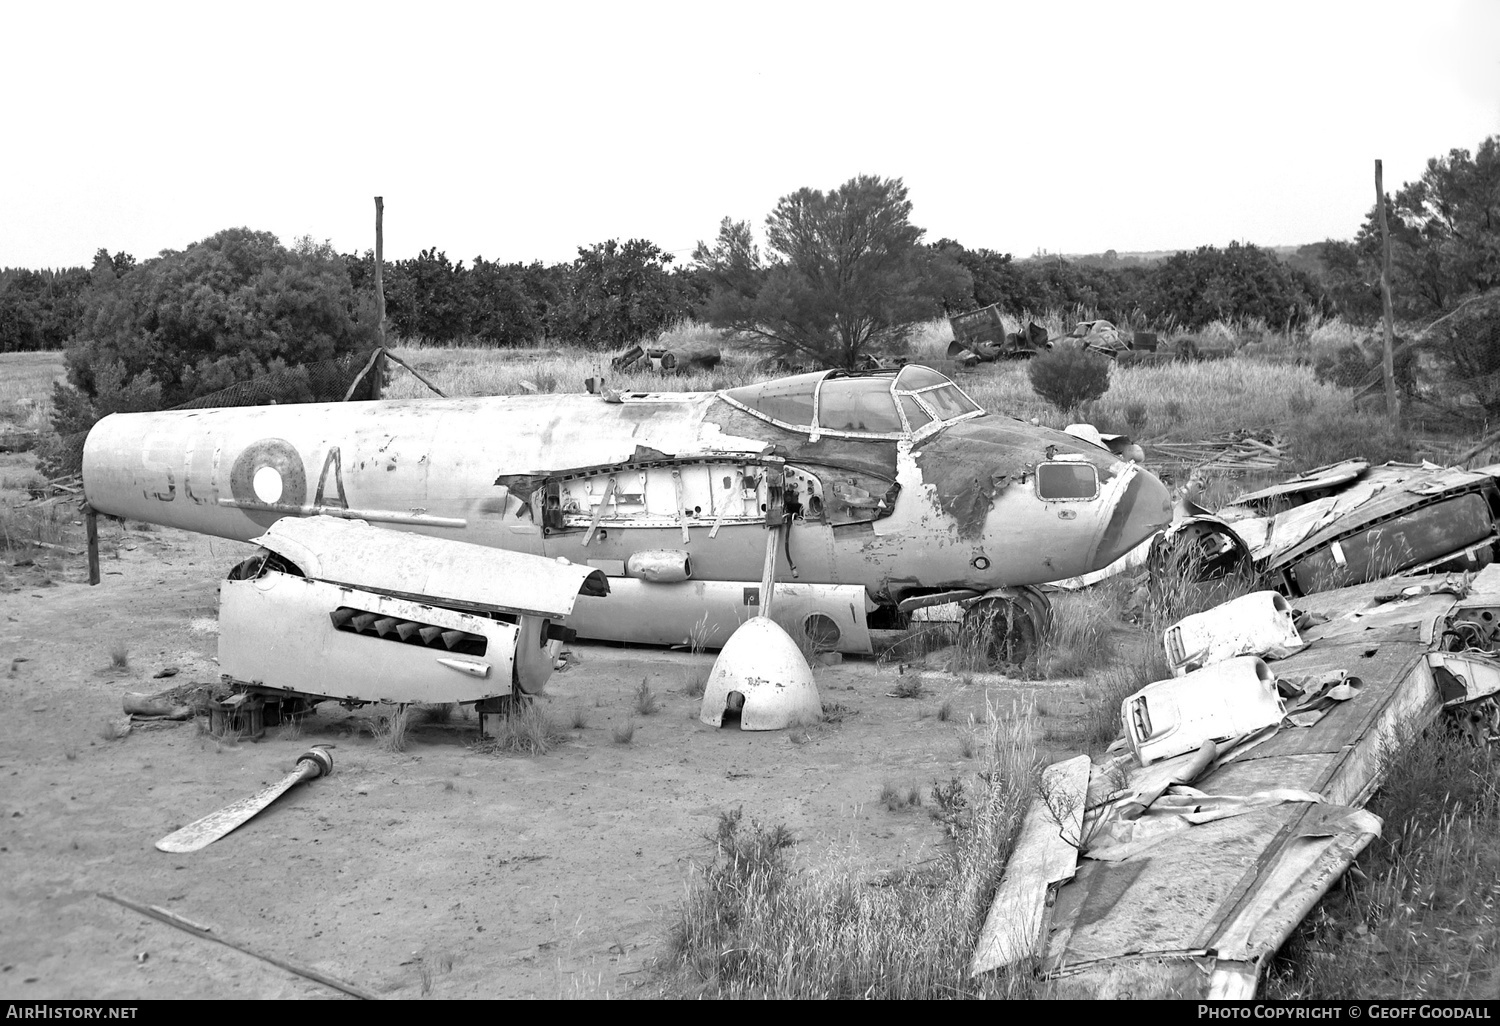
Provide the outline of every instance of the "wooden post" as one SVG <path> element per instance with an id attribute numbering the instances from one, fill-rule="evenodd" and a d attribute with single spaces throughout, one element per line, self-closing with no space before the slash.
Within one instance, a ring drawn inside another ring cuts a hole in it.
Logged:
<path id="1" fill-rule="evenodd" d="M 378 330 L 379 344 L 383 349 L 386 345 L 386 322 L 385 300 L 383 289 L 383 197 L 377 196 L 374 198 L 376 211 L 375 276 L 375 288 L 377 304 Z"/>
<path id="2" fill-rule="evenodd" d="M 99 558 L 97 514 L 91 506 L 86 504 L 84 508 L 86 530 L 89 584 L 98 585 L 101 581 Z"/>
<path id="3" fill-rule="evenodd" d="M 1382 160 L 1376 159 L 1375 164 L 1375 181 L 1377 197 L 1377 212 L 1382 248 L 1381 283 L 1384 318 L 1384 334 L 1382 362 L 1387 413 L 1393 427 L 1399 427 L 1400 415 L 1400 404 L 1395 382 L 1393 349 L 1394 345 L 1393 315 L 1390 286 L 1391 270 L 1389 241 L 1383 187 Z"/>

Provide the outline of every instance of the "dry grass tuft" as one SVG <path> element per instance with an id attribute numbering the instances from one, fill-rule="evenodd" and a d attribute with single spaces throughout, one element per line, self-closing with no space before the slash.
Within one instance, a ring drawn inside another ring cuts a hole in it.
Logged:
<path id="1" fill-rule="evenodd" d="M 516 754 L 528 756 L 543 756 L 565 742 L 568 736 L 546 713 L 534 699 L 513 697 L 507 714 L 499 717 L 499 734 L 483 736 L 470 748 L 481 754 Z"/>
<path id="2" fill-rule="evenodd" d="M 649 685 L 647 678 L 643 676 L 639 685 L 634 691 L 632 697 L 632 708 L 637 715 L 644 716 L 654 715 L 662 706 L 658 695 Z"/>
<path id="3" fill-rule="evenodd" d="M 410 721 L 410 705 L 396 705 L 388 717 L 381 717 L 378 740 L 382 748 L 391 752 L 401 752 L 405 750 L 408 739 L 407 734 Z"/>
<path id="4" fill-rule="evenodd" d="M 922 806 L 922 793 L 920 787 L 914 784 L 902 788 L 890 782 L 884 782 L 878 800 L 890 811 L 899 811 L 916 808 Z"/>
<path id="5" fill-rule="evenodd" d="M 894 686 L 888 695 L 900 699 L 919 699 L 926 695 L 927 691 L 919 676 L 914 674 L 903 676 Z"/>
<path id="6" fill-rule="evenodd" d="M 695 667 L 686 671 L 683 692 L 687 696 L 691 698 L 701 698 L 706 690 L 706 685 L 712 673 L 712 663 L 706 666 Z"/>
<path id="7" fill-rule="evenodd" d="M 797 868 L 790 859 L 791 837 L 784 827 L 745 822 L 739 811 L 722 813 L 706 862 L 699 865 L 673 927 L 662 981 L 668 994 L 714 997 L 805 998 L 947 998 L 968 996 L 1025 997 L 1033 986 L 1027 973 L 992 974 L 976 980 L 968 974 L 969 958 L 1032 791 L 1036 757 L 1030 741 L 1032 713 L 1028 705 L 1007 718 L 991 716 L 991 729 L 983 736 L 981 772 L 946 789 L 942 818 L 952 840 L 947 850 L 924 870 L 899 872 L 874 881 L 835 861 L 810 868 Z M 891 799 L 909 802 L 912 792 L 891 786 Z"/>
<path id="8" fill-rule="evenodd" d="M 620 725 L 615 726 L 611 731 L 611 736 L 614 743 L 622 745 L 627 745 L 632 742 L 635 732 L 635 726 L 633 718 Z"/>

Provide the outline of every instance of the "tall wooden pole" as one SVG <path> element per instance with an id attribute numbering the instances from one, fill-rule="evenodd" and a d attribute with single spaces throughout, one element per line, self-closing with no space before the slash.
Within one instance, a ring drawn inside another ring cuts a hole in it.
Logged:
<path id="1" fill-rule="evenodd" d="M 383 349 L 386 345 L 386 322 L 385 299 L 383 291 L 383 197 L 374 197 L 376 213 L 375 230 L 376 234 L 375 253 L 375 286 L 377 306 L 379 344 Z"/>
<path id="2" fill-rule="evenodd" d="M 1382 363 L 1387 413 L 1393 427 L 1399 427 L 1400 407 L 1395 381 L 1393 352 L 1394 346 L 1393 316 L 1390 283 L 1391 273 L 1390 252 L 1383 182 L 1382 160 L 1376 159 L 1375 164 L 1375 184 L 1377 196 L 1377 214 L 1381 237 L 1382 255 L 1381 284 L 1384 318 L 1384 337 Z"/>
<path id="3" fill-rule="evenodd" d="M 88 584 L 93 585 L 98 585 L 101 579 L 100 575 L 97 514 L 91 505 L 85 504 L 83 512 L 85 517 L 88 565 Z"/>

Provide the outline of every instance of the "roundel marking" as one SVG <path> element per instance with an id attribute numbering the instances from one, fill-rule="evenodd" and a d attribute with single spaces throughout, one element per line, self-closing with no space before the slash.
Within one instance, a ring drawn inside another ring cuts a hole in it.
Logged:
<path id="1" fill-rule="evenodd" d="M 299 451 L 285 439 L 262 439 L 246 447 L 235 460 L 230 473 L 230 489 L 235 501 L 245 503 L 300 507 L 307 503 L 307 483 L 304 465 Z"/>

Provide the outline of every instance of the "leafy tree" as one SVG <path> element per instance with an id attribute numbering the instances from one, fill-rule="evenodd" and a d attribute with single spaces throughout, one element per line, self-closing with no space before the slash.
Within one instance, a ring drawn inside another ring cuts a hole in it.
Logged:
<path id="1" fill-rule="evenodd" d="M 1108 358 L 1088 350 L 1080 345 L 1064 342 L 1034 357 L 1028 362 L 1028 374 L 1033 390 L 1042 398 L 1065 414 L 1071 415 L 1080 405 L 1097 400 L 1108 390 L 1110 382 L 1110 363 Z"/>
<path id="2" fill-rule="evenodd" d="M 1019 318 L 1057 309 L 1081 311 L 1081 319 L 1105 318 L 1122 324 L 1135 321 L 1149 282 L 1149 270 L 1137 261 L 1125 265 L 1117 256 L 1074 260 L 1047 257 L 1016 261 L 1009 255 L 985 249 L 969 250 L 953 240 L 943 239 L 934 248 L 956 260 L 973 279 L 972 302 L 960 305 L 958 310 L 998 303 L 1004 311 Z"/>
<path id="3" fill-rule="evenodd" d="M 941 239 L 934 247 L 937 251 L 953 260 L 969 274 L 972 284 L 970 298 L 974 309 L 998 303 L 1009 312 L 1019 314 L 1021 309 L 1014 307 L 1022 290 L 1020 270 L 1009 253 L 1002 254 L 988 249 L 970 250 L 953 239 Z M 948 312 L 953 313 L 963 312 L 971 304 L 965 303 Z"/>
<path id="4" fill-rule="evenodd" d="M 1392 303 L 1398 316 L 1427 317 L 1452 308 L 1467 296 L 1500 286 L 1500 136 L 1490 136 L 1472 156 L 1467 149 L 1452 149 L 1447 156 L 1430 159 L 1421 177 L 1385 198 L 1392 267 Z M 1334 290 L 1349 306 L 1349 313 L 1372 319 L 1379 315 L 1381 244 L 1377 211 L 1372 207 L 1353 242 L 1326 242 L 1322 250 Z"/>
<path id="5" fill-rule="evenodd" d="M 654 335 L 691 312 L 695 296 L 687 278 L 673 274 L 668 267 L 674 257 L 646 239 L 632 239 L 622 244 L 614 239 L 580 250 L 571 268 L 571 287 L 566 311 L 555 325 L 563 336 L 595 348 L 612 348 L 634 344 L 644 337 Z"/>
<path id="6" fill-rule="evenodd" d="M 694 256 L 714 286 L 706 311 L 713 324 L 743 331 L 782 354 L 812 359 L 824 365 L 853 368 L 875 351 L 903 349 L 914 325 L 973 295 L 970 275 L 950 256 L 921 244 L 923 230 L 910 223 L 911 204 L 902 180 L 859 175 L 827 194 L 806 187 L 782 198 L 765 222 L 771 257 L 765 264 L 749 240 L 748 226 L 725 219 L 714 248 L 700 243 Z"/>
<path id="7" fill-rule="evenodd" d="M 353 293 L 346 265 L 328 246 L 305 239 L 289 251 L 272 234 L 239 228 L 223 231 L 181 251 L 170 251 L 140 264 L 96 254 L 78 330 L 65 355 L 71 384 L 92 400 L 96 413 L 125 397 L 135 404 L 157 387 L 161 404 L 172 406 L 262 374 L 349 354 L 373 340 L 374 324 L 354 317 Z"/>
<path id="8" fill-rule="evenodd" d="M 548 316 L 559 297 L 557 291 L 548 287 L 555 279 L 539 262 L 528 267 L 518 263 L 504 265 L 475 257 L 469 275 L 469 298 L 472 331 L 476 339 L 502 346 L 523 346 L 545 336 Z"/>
<path id="9" fill-rule="evenodd" d="M 456 264 L 450 263 L 443 252 L 433 248 L 422 251 L 417 258 L 394 262 L 384 284 L 387 302 L 387 318 L 397 333 L 404 337 L 442 344 L 456 342 L 471 335 L 471 297 L 469 275 L 461 260 Z"/>
<path id="10" fill-rule="evenodd" d="M 61 349 L 75 329 L 81 307 L 81 296 L 91 280 L 87 269 L 76 267 L 60 270 L 7 269 L 0 272 L 0 352 Z"/>
<path id="11" fill-rule="evenodd" d="M 1151 275 L 1145 302 L 1147 316 L 1158 321 L 1171 319 L 1188 328 L 1200 328 L 1218 319 L 1261 318 L 1275 327 L 1298 325 L 1314 314 L 1328 309 L 1325 295 L 1309 274 L 1286 267 L 1272 252 L 1247 243 L 1231 242 L 1224 250 L 1205 245 L 1192 252 L 1177 253 L 1163 261 Z"/>
<path id="12" fill-rule="evenodd" d="M 749 221 L 736 221 L 726 217 L 721 220 L 719 231 L 714 246 L 710 247 L 699 241 L 693 252 L 693 259 L 713 289 L 728 297 L 754 296 L 764 282 L 766 270 Z"/>
<path id="13" fill-rule="evenodd" d="M 1356 323 L 1370 324 L 1381 316 L 1382 310 L 1378 262 L 1372 265 L 1354 242 L 1329 239 L 1314 245 L 1313 254 L 1318 266 L 1316 274 L 1331 301 L 1343 316 Z"/>

